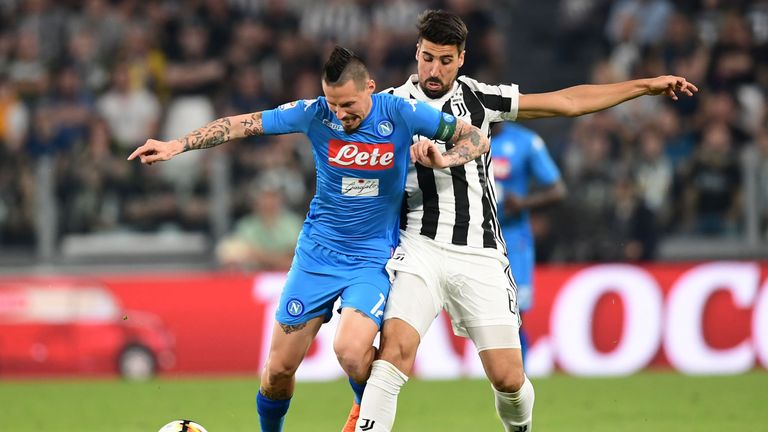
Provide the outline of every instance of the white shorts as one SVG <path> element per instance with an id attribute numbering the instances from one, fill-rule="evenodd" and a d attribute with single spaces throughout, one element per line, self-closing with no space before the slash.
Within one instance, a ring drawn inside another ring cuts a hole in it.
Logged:
<path id="1" fill-rule="evenodd" d="M 453 329 L 457 336 L 470 337 L 479 351 L 496 348 L 520 348 L 519 331 L 520 321 L 516 298 L 516 288 L 506 259 L 483 255 L 463 252 L 464 247 L 447 248 L 426 237 L 401 232 L 400 244 L 386 266 L 395 277 L 386 306 L 384 319 L 397 318 L 403 320 L 416 329 L 423 338 L 433 321 L 444 308 L 450 315 Z"/>

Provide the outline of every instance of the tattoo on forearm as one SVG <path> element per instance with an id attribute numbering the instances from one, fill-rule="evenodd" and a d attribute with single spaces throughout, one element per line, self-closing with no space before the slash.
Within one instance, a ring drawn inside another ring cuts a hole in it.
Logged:
<path id="1" fill-rule="evenodd" d="M 243 124 L 245 132 L 245 136 L 259 136 L 264 134 L 262 118 L 262 112 L 256 112 L 251 115 L 250 118 L 241 122 Z"/>
<path id="2" fill-rule="evenodd" d="M 267 389 L 261 386 L 260 390 L 261 394 L 267 398 L 273 400 L 285 400 L 291 398 L 292 395 L 289 390 L 273 389 Z"/>
<path id="3" fill-rule="evenodd" d="M 187 135 L 180 140 L 184 143 L 183 151 L 211 148 L 230 140 L 231 124 L 229 118 L 221 118 L 213 122 L 208 125 L 198 129 Z"/>
<path id="4" fill-rule="evenodd" d="M 280 322 L 280 326 L 285 334 L 290 334 L 300 330 L 306 327 L 306 323 L 303 323 L 295 325 L 289 325 L 281 323 Z"/>
<path id="5" fill-rule="evenodd" d="M 487 151 L 484 147 L 483 139 L 479 132 L 475 129 L 466 124 L 461 123 L 454 134 L 453 141 L 456 145 L 444 153 L 443 156 L 459 164 L 464 164 L 475 159 Z"/>

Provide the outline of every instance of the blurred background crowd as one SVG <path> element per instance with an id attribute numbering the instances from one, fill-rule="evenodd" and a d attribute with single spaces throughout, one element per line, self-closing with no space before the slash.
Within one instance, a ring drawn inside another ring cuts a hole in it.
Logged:
<path id="1" fill-rule="evenodd" d="M 236 141 L 207 151 L 186 153 L 170 162 L 150 167 L 124 161 L 129 153 L 148 138 L 174 139 L 221 116 L 256 111 L 321 94 L 319 69 L 334 43 L 349 47 L 365 58 L 380 89 L 402 84 L 415 69 L 416 18 L 425 8 L 445 8 L 461 14 L 470 29 L 466 62 L 460 73 L 491 83 L 518 83 L 523 93 L 548 91 L 581 83 L 603 83 L 666 74 L 679 74 L 700 86 L 700 94 L 673 103 L 663 98 L 641 98 L 608 111 L 576 119 L 557 119 L 526 123 L 543 137 L 564 175 L 569 192 L 566 202 L 533 215 L 538 262 L 666 260 L 716 256 L 749 257 L 765 252 L 768 239 L 768 1 L 668 0 L 419 1 L 415 0 L 0 0 L 0 264 L 109 260 L 110 256 L 157 262 L 162 251 L 177 257 L 186 253 L 204 263 L 253 269 L 285 268 L 313 190 L 314 174 L 311 150 L 304 136 L 292 135 Z"/>

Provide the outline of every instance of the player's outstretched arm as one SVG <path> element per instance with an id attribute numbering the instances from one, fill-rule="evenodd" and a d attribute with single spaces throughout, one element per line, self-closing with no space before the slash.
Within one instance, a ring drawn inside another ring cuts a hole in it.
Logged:
<path id="1" fill-rule="evenodd" d="M 547 117 L 562 116 L 574 117 L 606 109 L 632 99 L 646 95 L 665 95 L 674 100 L 678 100 L 678 94 L 683 94 L 691 96 L 698 91 L 697 87 L 682 77 L 667 75 L 654 78 L 640 79 L 611 84 L 593 85 L 582 85 L 571 87 L 554 92 L 520 95 L 518 113 L 517 118 L 522 120 Z"/>
<path id="2" fill-rule="evenodd" d="M 190 150 L 210 148 L 231 140 L 250 136 L 263 135 L 262 111 L 248 114 L 220 118 L 190 133 L 179 139 L 170 141 L 163 141 L 148 139 L 145 144 L 136 149 L 127 159 L 132 160 L 138 157 L 143 164 L 151 164 L 155 162 L 168 160 L 176 155 Z"/>
<path id="3" fill-rule="evenodd" d="M 416 143 L 411 146 L 411 158 L 422 165 L 432 168 L 444 168 L 462 165 L 479 157 L 490 149 L 490 143 L 487 137 L 476 127 L 466 122 L 457 119 L 456 128 L 452 136 L 448 141 L 454 144 L 452 148 L 442 153 L 434 142 L 430 140 L 422 140 Z"/>

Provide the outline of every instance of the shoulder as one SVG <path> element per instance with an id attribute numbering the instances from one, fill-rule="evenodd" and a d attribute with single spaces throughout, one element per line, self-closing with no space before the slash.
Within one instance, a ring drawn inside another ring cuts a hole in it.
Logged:
<path id="1" fill-rule="evenodd" d="M 394 94 L 386 93 L 380 93 L 372 95 L 376 99 L 382 109 L 386 111 L 392 110 L 400 113 L 409 111 L 414 112 L 416 111 L 416 105 L 417 101 L 405 98 Z"/>
<path id="2" fill-rule="evenodd" d="M 468 88 L 474 92 L 480 91 L 484 87 L 490 87 L 491 85 L 481 82 L 471 77 L 464 75 L 457 77 L 457 81 L 465 88 Z"/>

